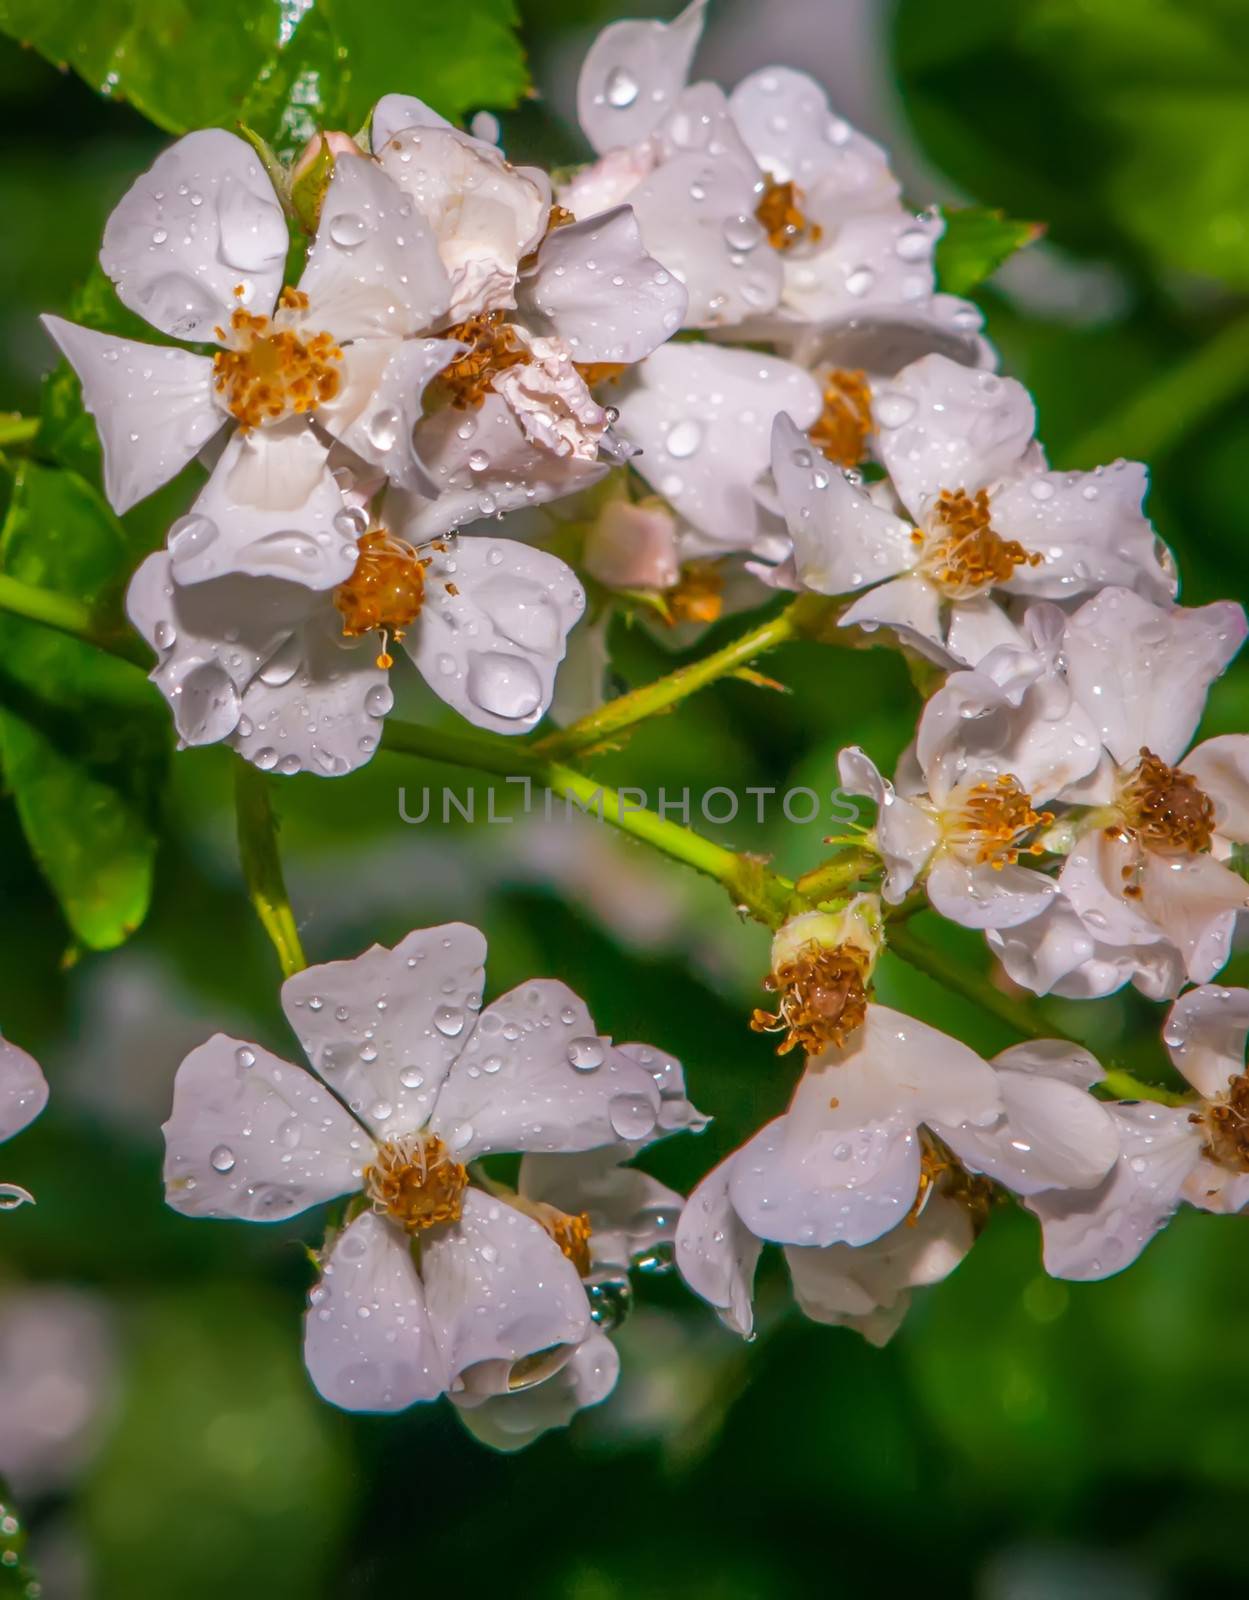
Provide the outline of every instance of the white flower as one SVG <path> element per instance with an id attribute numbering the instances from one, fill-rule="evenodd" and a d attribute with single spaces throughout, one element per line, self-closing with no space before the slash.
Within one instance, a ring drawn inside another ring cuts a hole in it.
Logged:
<path id="1" fill-rule="evenodd" d="M 805 419 L 777 418 L 771 464 L 793 544 L 797 577 L 805 587 L 829 595 L 868 591 L 841 615 L 842 625 L 889 626 L 938 662 L 976 664 L 993 647 L 1018 637 L 1003 601 L 1012 597 L 1066 599 L 1112 584 L 1127 585 L 1164 604 L 1174 594 L 1174 579 L 1141 506 L 1148 482 L 1143 466 L 1123 462 L 1089 473 L 1050 472 L 1034 438 L 1034 404 L 1021 384 L 929 354 L 904 370 L 870 402 L 880 460 L 890 474 L 890 485 L 861 486 L 830 466 L 804 435 Z"/>
<path id="2" fill-rule="evenodd" d="M 530 1203 L 480 1186 L 466 1164 L 495 1151 L 581 1152 L 647 1140 L 657 1128 L 663 1097 L 652 1071 L 596 1033 L 586 1007 L 561 983 L 544 980 L 523 984 L 475 1015 L 481 1000 L 485 941 L 473 927 L 451 924 L 413 932 L 392 950 L 375 946 L 357 959 L 304 970 L 283 985 L 282 1004 L 317 1076 L 250 1044 L 219 1035 L 186 1057 L 176 1075 L 173 1111 L 166 1127 L 166 1199 L 185 1214 L 272 1222 L 336 1197 L 361 1193 L 368 1204 L 330 1241 L 306 1321 L 305 1358 L 313 1381 L 326 1399 L 352 1410 L 395 1410 L 453 1389 L 492 1393 L 552 1375 L 591 1332 L 591 1317 L 577 1262 L 585 1263 L 588 1223 L 550 1208 L 535 1221 Z"/>
<path id="3" fill-rule="evenodd" d="M 549 705 L 568 633 L 581 614 L 585 595 L 571 570 L 554 555 L 508 540 L 483 535 L 457 536 L 416 547 L 378 528 L 362 535 L 354 578 L 331 595 L 277 579 L 233 576 L 182 584 L 176 552 L 149 556 L 134 575 L 127 600 L 130 618 L 160 657 L 152 678 L 169 702 L 184 745 L 227 742 L 260 768 L 342 775 L 367 761 L 377 748 L 381 721 L 393 706 L 386 639 L 398 639 L 432 691 L 476 725 L 502 733 L 523 733 L 536 725 Z M 381 632 L 383 653 L 364 634 Z"/>
<path id="4" fill-rule="evenodd" d="M 1194 1102 L 1176 1107 L 1145 1103 L 1110 1106 L 1118 1128 L 1122 1152 L 1108 1176 L 1095 1190 L 1038 1193 L 1025 1202 L 1042 1222 L 1046 1271 L 1057 1277 L 1091 1280 L 1108 1276 L 1131 1264 L 1183 1201 L 1202 1209 L 1225 1214 L 1241 1212 L 1249 1201 L 1249 1080 L 1245 1073 L 1245 1048 L 1249 1025 L 1249 991 L 1208 986 L 1186 992 L 1172 1007 L 1162 1033 L 1173 1064 L 1197 1092 Z"/>
<path id="5" fill-rule="evenodd" d="M 688 325 L 726 330 L 734 337 L 794 340 L 815 325 L 822 361 L 886 373 L 927 350 L 943 349 L 975 362 L 986 357 L 975 307 L 934 293 L 932 251 L 943 225 L 936 215 L 916 216 L 901 205 L 885 153 L 832 112 L 822 88 L 804 73 L 776 66 L 749 75 L 727 96 L 712 83 L 686 84 L 702 25 L 705 0 L 696 0 L 670 25 L 642 20 L 614 23 L 600 34 L 585 57 L 578 85 L 578 111 L 583 130 L 600 158 L 561 189 L 561 201 L 581 217 L 626 200 L 634 207 L 649 248 L 689 289 Z"/>
<path id="6" fill-rule="evenodd" d="M 1131 979 L 1153 998 L 1173 997 L 1186 977 L 1206 983 L 1226 962 L 1237 913 L 1249 906 L 1249 887 L 1224 860 L 1238 843 L 1249 841 L 1249 739 L 1239 734 L 1212 739 L 1185 753 L 1202 714 L 1208 688 L 1240 648 L 1247 630 L 1243 608 L 1227 601 L 1193 609 L 1157 607 L 1128 590 L 1110 587 L 1086 603 L 1067 620 L 1062 645 L 1071 692 L 1092 720 L 1105 749 L 1098 770 L 1083 787 L 1083 798 L 1093 806 L 1073 819 L 1074 840 L 1058 880 L 1062 893 L 1036 925 L 1029 924 L 1009 940 L 993 941 L 1013 977 L 1039 992 L 1102 995 Z"/>
<path id="7" fill-rule="evenodd" d="M 32 1057 L 15 1045 L 0 1037 L 0 1142 L 7 1140 L 29 1125 L 43 1111 L 48 1099 L 48 1086 L 41 1070 Z M 0 1184 L 0 1210 L 13 1209 L 34 1199 L 29 1192 L 17 1185 Z"/>
<path id="8" fill-rule="evenodd" d="M 343 157 L 337 161 L 299 288 L 281 288 L 289 234 L 280 202 L 253 151 L 235 135 L 214 128 L 189 134 L 170 147 L 121 199 L 106 228 L 100 259 L 123 303 L 174 338 L 221 344 L 214 358 L 171 347 L 150 347 L 46 317 L 45 323 L 83 380 L 84 402 L 100 430 L 109 500 L 122 512 L 175 474 L 232 420 L 242 435 L 218 468 L 229 477 L 225 494 L 279 515 L 305 502 L 315 485 L 329 498 L 323 431 L 411 490 L 432 487 L 411 444 L 424 384 L 458 352 L 446 342 L 412 339 L 445 319 L 452 290 L 433 235 L 411 201 L 371 160 Z M 328 587 L 351 571 L 343 540 L 326 533 L 293 577 Z M 211 562 L 223 572 L 232 540 L 227 519 Z"/>
<path id="9" fill-rule="evenodd" d="M 882 896 L 894 905 L 906 897 L 922 873 L 928 899 L 939 913 L 970 928 L 1006 928 L 1035 919 L 1056 894 L 1055 880 L 1019 861 L 1042 850 L 1038 837 L 1054 814 L 1037 808 L 1091 772 L 1098 759 L 1097 727 L 1077 701 L 1056 662 L 1062 617 L 1053 607 L 1036 607 L 1026 620 L 1035 650 L 1000 647 L 984 659 L 979 670 L 953 673 L 923 709 L 913 753 L 904 761 L 905 793 L 898 793 L 861 749 L 849 746 L 838 759 L 843 788 L 870 798 L 878 805 L 874 840 L 886 867 Z"/>

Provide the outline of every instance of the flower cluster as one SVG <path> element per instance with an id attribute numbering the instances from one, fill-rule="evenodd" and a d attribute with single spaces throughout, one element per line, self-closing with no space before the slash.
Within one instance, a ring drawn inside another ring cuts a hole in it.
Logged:
<path id="1" fill-rule="evenodd" d="M 274 1222 L 334 1202 L 305 1324 L 305 1362 L 320 1394 L 349 1410 L 394 1410 L 446 1394 L 474 1434 L 514 1448 L 611 1391 L 619 1362 L 609 1334 L 628 1302 L 630 1267 L 675 1262 L 689 1286 L 746 1336 L 762 1244 L 781 1244 L 800 1308 L 883 1343 L 901 1322 L 911 1292 L 951 1273 L 1005 1193 L 1037 1216 L 1050 1274 L 1094 1279 L 1126 1266 L 1181 1204 L 1230 1213 L 1249 1204 L 1249 991 L 1216 985 L 1249 895 L 1249 735 L 1194 741 L 1210 688 L 1246 638 L 1240 605 L 1180 606 L 1175 564 L 1145 515 L 1146 468 L 1123 460 L 1078 473 L 1049 467 L 1027 389 L 1000 373 L 975 306 L 938 291 L 933 256 L 944 219 L 907 208 L 883 151 L 844 122 L 805 74 L 771 67 L 731 90 L 688 80 L 706 0 L 673 21 L 613 23 L 585 57 L 577 106 L 595 160 L 555 181 L 401 94 L 381 100 L 361 138 L 323 134 L 290 173 L 220 129 L 183 137 L 132 187 L 109 220 L 100 259 L 122 302 L 174 343 L 143 345 L 48 317 L 102 435 L 108 495 L 121 512 L 198 458 L 210 471 L 192 506 L 133 577 L 128 603 L 185 746 L 225 742 L 260 769 L 342 776 L 378 749 L 398 642 L 434 694 L 479 728 L 512 736 L 604 706 L 609 620 L 622 611 L 682 648 L 719 617 L 789 594 L 822 610 L 821 640 L 903 651 L 930 693 L 892 780 L 855 744 L 840 752 L 841 785 L 875 806 L 874 825 L 760 914 L 775 930 L 766 1009 L 750 1023 L 803 1063 L 789 1108 L 720 1162 L 685 1200 L 632 1162 L 666 1134 L 701 1129 L 678 1061 L 646 1045 L 614 1045 L 561 982 L 534 980 L 482 1008 L 484 938 L 456 922 L 288 978 L 281 1002 L 313 1070 L 218 1034 L 179 1067 L 166 1135 L 168 1203 L 187 1215 Z M 1106 1071 L 1079 1042 L 1035 1036 L 987 1061 L 965 1043 L 874 999 L 876 963 L 907 917 L 921 908 L 982 934 L 1003 991 L 1095 1000 L 1127 985 L 1170 1007 L 1160 1035 L 1187 1090 L 1112 1100 Z"/>

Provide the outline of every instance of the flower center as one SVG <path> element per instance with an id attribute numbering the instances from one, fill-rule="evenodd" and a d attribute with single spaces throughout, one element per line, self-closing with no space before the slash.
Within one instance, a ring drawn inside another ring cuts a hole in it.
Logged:
<path id="1" fill-rule="evenodd" d="M 916 528 L 911 538 L 924 549 L 919 568 L 951 599 L 964 598 L 987 586 L 1007 582 L 1019 565 L 1038 566 L 1044 559 L 1040 553 L 1027 551 L 1017 540 L 1004 540 L 991 528 L 988 492 L 981 488 L 973 498 L 961 489 L 941 492 L 935 505 L 932 530 L 927 534 Z"/>
<path id="2" fill-rule="evenodd" d="M 1197 853 L 1210 848 L 1215 822 L 1214 803 L 1198 786 L 1193 776 L 1168 765 L 1146 747 L 1141 747 L 1139 763 L 1128 776 L 1121 793 L 1121 805 L 1128 823 L 1146 847 L 1164 853 Z"/>
<path id="3" fill-rule="evenodd" d="M 433 399 L 460 409 L 478 409 L 492 388 L 495 376 L 511 367 L 528 363 L 532 356 L 511 323 L 505 322 L 503 311 L 495 310 L 476 315 L 446 329 L 441 337 L 468 345 L 468 349 L 445 367 L 432 382 Z"/>
<path id="4" fill-rule="evenodd" d="M 230 347 L 217 352 L 213 359 L 215 386 L 227 409 L 246 430 L 282 420 L 289 415 L 308 412 L 334 398 L 340 390 L 342 352 L 331 334 L 322 331 L 302 338 L 291 329 L 277 326 L 276 319 L 252 314 L 238 306 L 231 315 L 229 332 L 217 326 L 215 335 Z M 302 312 L 308 308 L 308 295 L 288 287 L 282 290 L 277 317 L 284 311 Z"/>
<path id="5" fill-rule="evenodd" d="M 628 364 L 609 362 L 573 362 L 574 367 L 588 388 L 592 388 L 601 383 L 616 383 L 629 369 Z"/>
<path id="6" fill-rule="evenodd" d="M 677 584 L 662 592 L 666 611 L 666 620 L 669 626 L 690 622 L 708 624 L 717 621 L 722 614 L 724 581 L 716 565 L 710 562 L 693 561 L 683 565 Z"/>
<path id="7" fill-rule="evenodd" d="M 755 209 L 755 217 L 766 232 L 770 245 L 776 250 L 786 250 L 805 239 L 815 244 L 822 236 L 822 227 L 808 219 L 801 208 L 802 193 L 792 181 L 778 182 L 765 172 L 763 193 Z"/>
<path id="8" fill-rule="evenodd" d="M 548 1206 L 543 1208 L 550 1215 L 537 1218 L 563 1254 L 574 1266 L 581 1277 L 586 1277 L 592 1269 L 590 1248 L 591 1228 L 589 1216 L 585 1213 L 569 1215 Z"/>
<path id="9" fill-rule="evenodd" d="M 798 1047 L 808 1055 L 817 1055 L 830 1045 L 842 1045 L 851 1033 L 863 1023 L 866 1015 L 867 952 L 852 945 L 830 946 L 811 941 L 800 947 L 792 961 L 786 962 L 764 980 L 763 988 L 780 996 L 776 1014 L 757 1008 L 749 1021 L 752 1031 L 786 1034 L 776 1049 L 780 1056 Z"/>
<path id="10" fill-rule="evenodd" d="M 915 1225 L 933 1193 L 937 1192 L 965 1208 L 971 1215 L 977 1234 L 987 1221 L 994 1197 L 993 1182 L 985 1176 L 970 1173 L 954 1155 L 926 1129 L 920 1129 L 921 1165 L 919 1185 L 914 1203 L 905 1220 L 908 1226 Z"/>
<path id="11" fill-rule="evenodd" d="M 860 466 L 867 454 L 867 441 L 872 432 L 871 393 L 866 373 L 862 370 L 834 369 L 826 377 L 822 412 L 809 431 L 809 438 L 828 460 L 844 468 Z"/>
<path id="12" fill-rule="evenodd" d="M 1232 1171 L 1249 1172 L 1249 1072 L 1229 1077 L 1227 1091 L 1216 1100 L 1207 1102 L 1202 1112 L 1190 1113 L 1190 1121 L 1201 1126 L 1206 1136 L 1203 1153 L 1218 1164 Z"/>
<path id="13" fill-rule="evenodd" d="M 430 564 L 430 557 L 421 557 L 411 545 L 380 528 L 364 534 L 359 541 L 356 565 L 350 577 L 334 591 L 334 603 L 343 619 L 343 637 L 354 638 L 376 630 L 383 634 L 382 650 L 376 665 L 382 668 L 394 664 L 386 649 L 387 633 L 399 641 L 421 612 L 425 590 L 425 570 Z"/>
<path id="14" fill-rule="evenodd" d="M 469 1183 L 466 1167 L 451 1160 L 440 1137 L 417 1134 L 379 1144 L 375 1161 L 363 1169 L 363 1189 L 376 1210 L 392 1217 L 409 1233 L 414 1234 L 436 1225 L 457 1221 L 461 1217 L 463 1193 Z"/>
<path id="15" fill-rule="evenodd" d="M 1021 853 L 1036 855 L 1043 854 L 1043 845 L 1025 842 L 1032 830 L 1053 820 L 1053 813 L 1035 811 L 1028 794 L 1013 774 L 1002 774 L 994 780 L 959 786 L 952 793 L 942 816 L 942 826 L 946 844 L 967 865 L 990 864 L 996 871 L 1015 863 Z"/>

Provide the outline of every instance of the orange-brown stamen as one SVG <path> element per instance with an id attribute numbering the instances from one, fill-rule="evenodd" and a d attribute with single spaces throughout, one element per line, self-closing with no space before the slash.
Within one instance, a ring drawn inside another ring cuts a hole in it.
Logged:
<path id="1" fill-rule="evenodd" d="M 468 349 L 445 367 L 429 386 L 432 393 L 426 403 L 426 409 L 433 409 L 440 401 L 459 409 L 479 409 L 490 390 L 495 376 L 511 367 L 529 362 L 532 357 L 513 326 L 504 320 L 504 312 L 496 310 L 478 314 L 445 330 L 441 337 L 468 345 Z"/>
<path id="2" fill-rule="evenodd" d="M 433 1226 L 460 1220 L 463 1194 L 468 1184 L 467 1167 L 451 1160 L 440 1137 L 416 1135 L 378 1145 L 375 1161 L 363 1169 L 363 1189 L 377 1211 L 387 1213 L 409 1233 L 415 1234 Z"/>
<path id="3" fill-rule="evenodd" d="M 1209 849 L 1215 827 L 1215 809 L 1212 801 L 1200 788 L 1192 775 L 1168 765 L 1146 747 L 1141 747 L 1139 763 L 1129 777 L 1122 792 L 1121 802 L 1127 822 L 1147 848 L 1164 853 L 1198 853 Z"/>
<path id="4" fill-rule="evenodd" d="M 1219 1165 L 1231 1171 L 1249 1172 L 1249 1073 L 1229 1076 L 1227 1090 L 1216 1099 L 1207 1103 L 1202 1111 L 1190 1113 L 1189 1121 L 1199 1126 L 1205 1135 L 1203 1154 Z"/>
<path id="5" fill-rule="evenodd" d="M 854 945 L 829 946 L 812 941 L 800 947 L 795 956 L 763 980 L 763 988 L 780 996 L 776 1014 L 756 1008 L 749 1022 L 753 1032 L 785 1033 L 776 1050 L 781 1056 L 798 1047 L 808 1055 L 817 1055 L 830 1045 L 841 1046 L 866 1017 L 868 954 Z"/>
<path id="6" fill-rule="evenodd" d="M 662 592 L 666 613 L 666 620 L 670 626 L 688 622 L 707 624 L 717 621 L 723 612 L 723 577 L 717 566 L 710 562 L 693 561 L 683 565 L 677 584 Z"/>
<path id="7" fill-rule="evenodd" d="M 588 388 L 592 388 L 599 383 L 616 383 L 629 369 L 627 364 L 610 362 L 586 363 L 573 362 L 574 367 Z"/>
<path id="8" fill-rule="evenodd" d="M 1013 774 L 1001 774 L 993 782 L 983 781 L 956 789 L 951 796 L 942 819 L 946 842 L 960 858 L 970 865 L 989 864 L 997 871 L 1015 863 L 1021 853 L 1039 855 L 1045 848 L 1037 842 L 1027 842 L 1027 836 L 1036 828 L 1052 821 L 1054 813 L 1034 810 L 1028 794 Z"/>
<path id="9" fill-rule="evenodd" d="M 245 430 L 281 420 L 290 415 L 307 413 L 335 398 L 341 386 L 342 351 L 328 331 L 302 336 L 291 329 L 279 327 L 268 316 L 251 314 L 239 306 L 231 314 L 229 331 L 218 327 L 214 331 L 219 340 L 230 347 L 218 351 L 213 360 L 215 386 L 227 408 Z M 306 293 L 285 287 L 279 301 L 279 311 L 302 312 L 309 307 Z"/>
<path id="10" fill-rule="evenodd" d="M 828 460 L 845 469 L 860 466 L 867 454 L 867 442 L 872 432 L 871 393 L 866 373 L 862 370 L 834 369 L 825 378 L 823 410 L 809 431 L 809 438 Z"/>
<path id="11" fill-rule="evenodd" d="M 383 529 L 374 529 L 360 537 L 356 565 L 350 577 L 334 591 L 334 603 L 343 619 L 343 636 L 352 638 L 376 631 L 383 633 L 383 646 L 378 666 L 391 665 L 384 638 L 389 633 L 398 641 L 419 615 L 424 601 L 425 571 L 430 558 L 420 556 L 412 546 Z"/>
<path id="12" fill-rule="evenodd" d="M 772 247 L 778 250 L 789 249 L 805 238 L 814 243 L 822 237 L 822 228 L 807 218 L 801 207 L 801 192 L 792 181 L 778 182 L 765 172 L 764 177 L 764 192 L 755 209 L 755 217 L 765 231 Z"/>
<path id="13" fill-rule="evenodd" d="M 916 529 L 911 538 L 918 544 L 926 546 L 920 568 L 951 598 L 964 598 L 989 585 L 1006 583 L 1019 565 L 1038 566 L 1044 559 L 1039 552 L 1030 552 L 1016 540 L 1004 540 L 991 526 L 988 492 L 981 488 L 973 498 L 963 489 L 941 492 L 934 508 L 935 538 Z"/>

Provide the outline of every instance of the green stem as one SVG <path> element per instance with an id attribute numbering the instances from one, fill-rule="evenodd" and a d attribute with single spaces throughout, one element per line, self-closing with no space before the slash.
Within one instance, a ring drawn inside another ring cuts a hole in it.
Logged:
<path id="1" fill-rule="evenodd" d="M 1249 312 L 1230 322 L 1204 344 L 1139 391 L 1125 407 L 1090 430 L 1063 454 L 1073 464 L 1097 465 L 1121 456 L 1153 462 L 1180 443 L 1190 432 L 1229 401 L 1249 389 Z"/>
<path id="2" fill-rule="evenodd" d="M 285 884 L 278 844 L 278 824 L 272 808 L 270 783 L 265 774 L 241 758 L 235 762 L 235 793 L 237 829 L 241 863 L 249 898 L 277 954 L 284 977 L 290 977 L 307 965 Z"/>
<path id="3" fill-rule="evenodd" d="M 141 667 L 151 666 L 149 654 L 138 639 L 110 628 L 101 622 L 94 608 L 77 598 L 29 584 L 5 574 L 0 574 L 0 610 L 55 629 Z"/>
<path id="4" fill-rule="evenodd" d="M 394 752 L 440 761 L 543 788 L 723 885 L 739 909 L 772 928 L 784 920 L 794 887 L 755 858 L 728 849 L 633 802 L 628 795 L 543 755 L 538 748 L 521 746 L 501 738 L 430 729 L 391 718 L 385 726 L 384 747 Z"/>
<path id="5" fill-rule="evenodd" d="M 794 883 L 795 898 L 801 900 L 805 907 L 814 907 L 826 901 L 844 896 L 864 879 L 880 872 L 880 858 L 875 854 L 857 848 L 852 851 L 843 853 L 798 878 Z"/>
<path id="6" fill-rule="evenodd" d="M 556 757 L 574 756 L 605 745 L 648 718 L 669 711 L 692 694 L 739 669 L 782 644 L 825 628 L 835 603 L 823 597 L 803 595 L 775 616 L 755 627 L 730 644 L 655 681 L 623 695 L 562 730 L 539 741 L 533 748 L 545 755 Z"/>
<path id="7" fill-rule="evenodd" d="M 0 447 L 7 447 L 31 442 L 38 434 L 40 427 L 39 418 L 28 418 L 16 413 L 0 413 Z"/>
<path id="8" fill-rule="evenodd" d="M 928 943 L 906 923 L 888 923 L 888 949 L 946 989 L 965 998 L 1024 1038 L 1042 1039 L 1061 1038 L 1087 1049 L 1082 1039 L 1049 1019 L 1031 1000 L 1005 994 L 993 987 L 984 975 L 972 969 L 955 956 Z M 1102 1087 L 1116 1099 L 1147 1100 L 1170 1106 L 1187 1105 L 1189 1097 L 1142 1081 L 1122 1069 L 1108 1069 Z"/>

